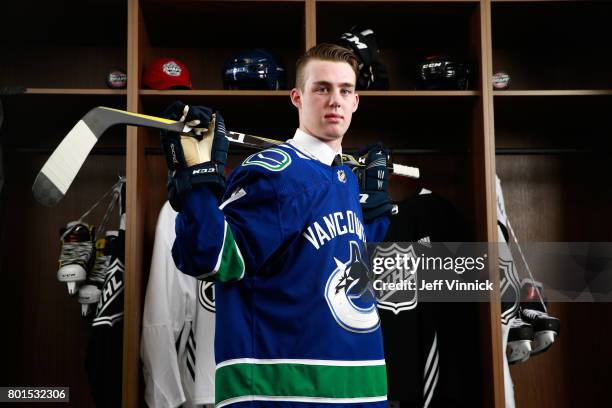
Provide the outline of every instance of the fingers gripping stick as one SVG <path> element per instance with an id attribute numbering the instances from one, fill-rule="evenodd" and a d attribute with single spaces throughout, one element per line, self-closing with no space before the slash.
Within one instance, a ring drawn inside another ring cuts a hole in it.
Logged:
<path id="1" fill-rule="evenodd" d="M 211 161 L 211 154 L 214 137 L 215 121 L 215 117 L 213 116 L 209 129 L 193 129 L 192 133 L 181 135 L 181 144 L 183 148 L 186 162 L 188 166 L 193 166 L 205 162 Z M 201 140 L 194 136 L 202 134 Z"/>

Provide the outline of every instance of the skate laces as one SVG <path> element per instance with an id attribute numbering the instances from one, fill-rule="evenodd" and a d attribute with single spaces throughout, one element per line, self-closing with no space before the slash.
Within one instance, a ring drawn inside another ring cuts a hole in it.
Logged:
<path id="1" fill-rule="evenodd" d="M 537 285 L 529 266 L 523 253 L 518 240 L 514 231 L 512 227 L 509 219 L 507 219 L 508 230 L 509 230 L 515 242 L 523 264 L 528 273 L 538 297 L 544 311 L 547 312 L 547 308 L 541 292 Z"/>
<path id="2" fill-rule="evenodd" d="M 533 309 L 529 309 L 523 308 L 522 313 L 529 319 L 533 320 L 541 317 L 545 317 L 547 318 L 549 317 L 547 313 Z"/>
<path id="3" fill-rule="evenodd" d="M 102 220 L 96 233 L 103 237 L 109 219 L 112 212 L 119 200 L 121 189 L 125 181 L 125 177 L 120 177 L 118 182 L 116 183 L 95 203 L 70 226 L 66 230 L 61 236 L 62 247 L 59 260 L 61 266 L 72 264 L 80 264 L 86 271 L 90 265 L 91 257 L 95 255 L 94 248 L 94 230 L 84 220 L 105 198 L 112 194 L 112 197 Z M 103 254 L 96 257 L 91 271 L 89 276 L 90 280 L 104 282 L 105 272 L 109 260 L 107 256 Z M 87 239 L 74 241 L 66 239 L 79 227 L 88 229 Z"/>
<path id="4" fill-rule="evenodd" d="M 82 218 L 86 216 L 95 208 L 110 194 L 112 194 L 111 198 L 104 215 L 99 225 L 97 232 L 100 237 L 96 242 L 97 251 L 97 255 L 95 259 L 94 265 L 90 273 L 89 280 L 104 283 L 107 268 L 110 262 L 111 255 L 105 254 L 105 248 L 107 244 L 105 236 L 105 233 L 108 222 L 113 211 L 120 199 L 121 191 L 122 187 L 125 182 L 125 177 L 120 177 L 118 182 L 116 183 L 84 214 Z"/>
<path id="5" fill-rule="evenodd" d="M 59 260 L 60 265 L 64 265 L 77 263 L 86 268 L 93 251 L 93 243 L 91 240 L 80 242 L 65 242 L 64 240 L 65 236 L 78 226 L 84 224 L 79 224 L 67 230 L 62 237 L 63 242 Z"/>
<path id="6" fill-rule="evenodd" d="M 92 281 L 100 282 L 100 283 L 104 282 L 105 275 L 106 271 L 109 261 L 110 256 L 106 255 L 98 255 L 95 260 L 94 265 L 90 273 L 89 278 Z"/>
<path id="7" fill-rule="evenodd" d="M 98 232 L 101 236 L 104 236 L 106 225 L 115 206 L 119 200 L 121 193 L 121 189 L 126 180 L 125 177 L 119 177 L 119 181 L 117 182 L 96 202 L 80 217 L 78 221 L 80 222 L 88 216 L 105 198 L 111 194 L 113 194 L 111 200 L 108 205 L 107 209 L 103 218 L 99 225 Z"/>
<path id="8" fill-rule="evenodd" d="M 523 321 L 520 317 L 517 316 L 510 320 L 509 324 L 510 328 L 515 328 L 528 327 L 532 325 L 527 322 Z"/>

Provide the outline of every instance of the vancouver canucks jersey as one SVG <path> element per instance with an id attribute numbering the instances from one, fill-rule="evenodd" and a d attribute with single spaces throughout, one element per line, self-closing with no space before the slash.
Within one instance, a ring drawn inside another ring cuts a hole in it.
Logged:
<path id="1" fill-rule="evenodd" d="M 385 218 L 367 226 L 363 224 L 356 178 L 347 166 L 330 167 L 289 143 L 249 156 L 230 176 L 226 197 L 219 207 L 212 193 L 206 187 L 188 192 L 177 220 L 173 255 L 179 269 L 198 278 L 216 279 L 216 403 L 219 408 L 230 404 L 254 406 L 312 406 L 325 405 L 360 407 L 386 407 L 386 372 L 379 321 L 364 245 L 367 239 L 374 241 L 381 238 L 369 235 L 369 231 L 384 231 Z"/>

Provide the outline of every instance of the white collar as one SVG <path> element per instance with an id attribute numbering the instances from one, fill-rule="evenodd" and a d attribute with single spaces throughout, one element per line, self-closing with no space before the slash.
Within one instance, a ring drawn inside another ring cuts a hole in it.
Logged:
<path id="1" fill-rule="evenodd" d="M 287 142 L 301 149 L 321 162 L 327 165 L 331 165 L 334 159 L 337 154 L 342 154 L 342 150 L 341 148 L 336 152 L 329 146 L 320 140 L 302 131 L 298 128 L 295 133 L 293 139 L 289 139 Z"/>

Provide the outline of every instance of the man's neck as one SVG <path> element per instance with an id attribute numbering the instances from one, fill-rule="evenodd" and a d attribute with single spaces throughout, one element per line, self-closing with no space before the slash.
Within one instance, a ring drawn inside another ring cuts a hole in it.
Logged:
<path id="1" fill-rule="evenodd" d="M 342 142 L 342 138 L 332 140 L 328 140 L 320 137 L 315 134 L 304 127 L 300 125 L 299 129 L 303 132 L 319 140 L 327 145 L 335 152 L 339 152 L 341 149 Z"/>

